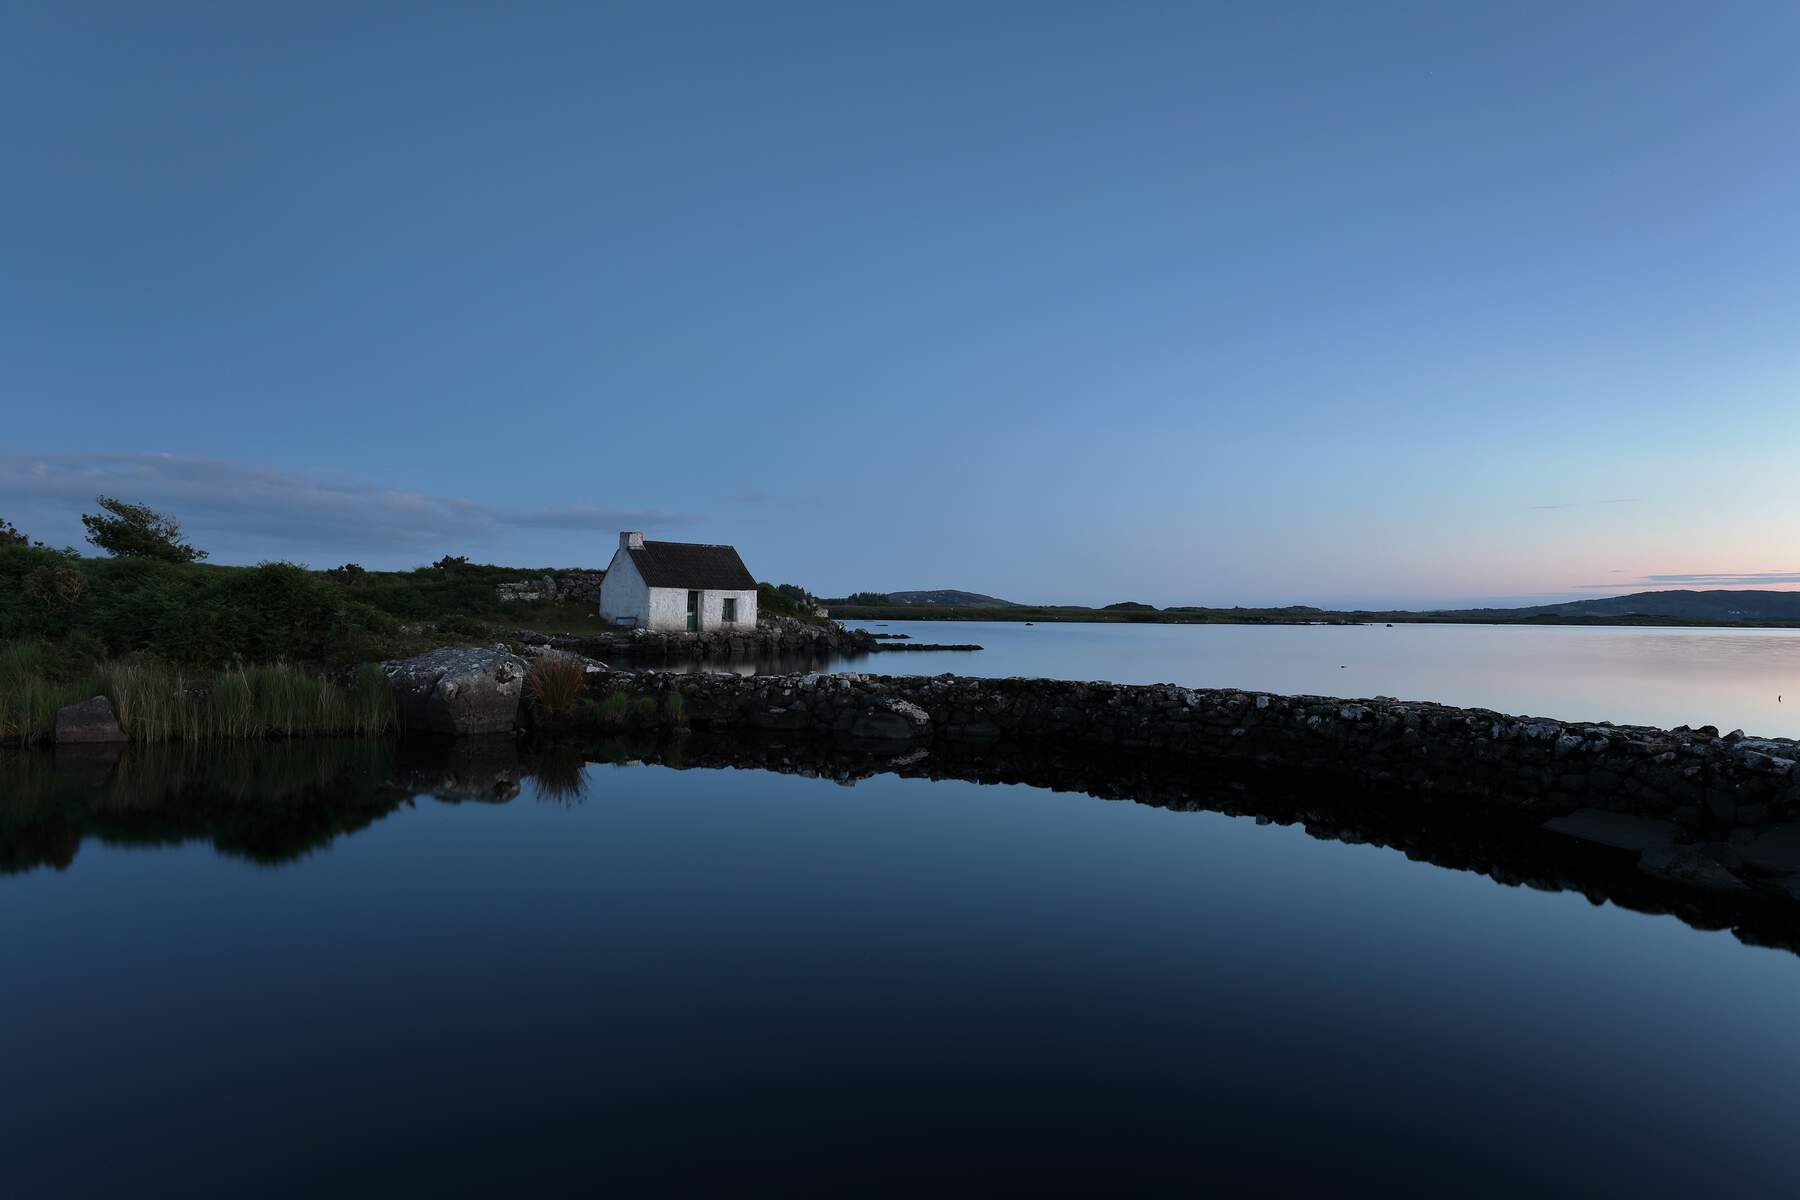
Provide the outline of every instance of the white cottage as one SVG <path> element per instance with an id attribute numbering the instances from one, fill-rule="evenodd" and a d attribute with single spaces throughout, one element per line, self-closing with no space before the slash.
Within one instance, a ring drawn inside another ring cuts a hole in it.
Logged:
<path id="1" fill-rule="evenodd" d="M 608 566 L 601 589 L 599 611 L 608 623 L 659 631 L 690 632 L 754 628 L 757 621 L 757 584 L 732 546 L 646 541 L 640 532 L 621 532 L 619 547 Z"/>

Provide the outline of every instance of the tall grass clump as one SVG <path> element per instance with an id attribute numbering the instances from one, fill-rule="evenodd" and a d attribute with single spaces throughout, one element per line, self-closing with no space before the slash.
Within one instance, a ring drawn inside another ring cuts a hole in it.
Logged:
<path id="1" fill-rule="evenodd" d="M 623 725 L 630 710 L 630 701 L 624 692 L 616 690 L 609 693 L 599 705 L 599 715 L 602 722 L 607 725 Z"/>
<path id="2" fill-rule="evenodd" d="M 525 682 L 526 690 L 545 711 L 558 716 L 572 712 L 583 693 L 586 680 L 586 664 L 577 656 L 553 653 L 546 653 L 534 660 L 528 669 Z"/>
<path id="3" fill-rule="evenodd" d="M 185 742 L 321 735 L 376 735 L 397 727 L 390 683 L 378 667 L 365 665 L 343 681 L 287 663 L 190 673 L 143 654 L 95 663 L 58 655 L 54 646 L 28 640 L 0 644 L 0 742 L 30 745 L 52 735 L 57 708 L 99 695 L 107 698 L 131 742 Z"/>
<path id="4" fill-rule="evenodd" d="M 392 684 L 380 667 L 373 664 L 364 664 L 355 672 L 350 681 L 347 698 L 347 716 L 349 728 L 344 731 L 360 735 L 371 735 L 389 732 L 397 727 L 396 712 Z"/>
<path id="5" fill-rule="evenodd" d="M 131 739 L 135 741 L 160 741 L 195 739 L 203 733 L 203 723 L 185 677 L 155 659 L 134 658 L 101 664 L 98 670 L 98 691 L 111 701 L 115 714 Z"/>
<path id="6" fill-rule="evenodd" d="M 96 695 L 96 685 L 89 677 L 89 664 L 57 656 L 53 647 L 40 639 L 24 639 L 0 645 L 0 741 L 30 745 L 52 735 L 56 709 Z"/>

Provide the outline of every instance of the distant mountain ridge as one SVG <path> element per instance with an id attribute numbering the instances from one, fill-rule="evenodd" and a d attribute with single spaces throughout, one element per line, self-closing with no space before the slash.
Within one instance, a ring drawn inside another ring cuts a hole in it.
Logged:
<path id="1" fill-rule="evenodd" d="M 1538 616 L 1665 616 L 1718 621 L 1775 620 L 1800 620 L 1800 591 L 1720 590 L 1668 590 L 1643 592 L 1578 601 L 1524 607 L 1436 610 L 1432 615 L 1504 615 L 1508 620 Z"/>
<path id="2" fill-rule="evenodd" d="M 1014 602 L 978 593 L 952 589 L 889 592 L 885 594 L 892 603 L 913 606 L 987 608 L 1004 607 L 1020 607 Z"/>
<path id="3" fill-rule="evenodd" d="M 884 593 L 860 592 L 847 598 L 822 601 L 828 607 L 849 616 L 882 616 L 897 619 L 925 619 L 1247 623 L 1322 623 L 1415 622 L 1434 623 L 1623 625 L 1690 624 L 1800 627 L 1800 591 L 1769 591 L 1744 589 L 1660 590 L 1528 606 L 1442 609 L 1337 610 L 1305 605 L 1259 608 L 1177 605 L 1161 609 L 1138 602 L 1118 602 L 1102 607 L 1024 604 L 955 588 Z"/>

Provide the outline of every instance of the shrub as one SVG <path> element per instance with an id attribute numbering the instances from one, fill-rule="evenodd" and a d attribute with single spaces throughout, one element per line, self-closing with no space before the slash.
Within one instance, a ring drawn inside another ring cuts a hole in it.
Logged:
<path id="1" fill-rule="evenodd" d="M 607 695 L 598 707 L 598 716 L 603 725 L 616 727 L 624 724 L 630 708 L 629 698 L 621 691 L 615 690 Z"/>
<path id="2" fill-rule="evenodd" d="M 85 577 L 76 569 L 69 566 L 43 566 L 35 569 L 25 577 L 21 588 L 25 594 L 45 608 L 72 607 L 78 603 L 86 588 Z"/>
<path id="3" fill-rule="evenodd" d="M 484 638 L 487 632 L 486 626 L 474 618 L 464 615 L 452 615 L 437 622 L 433 629 L 439 637 L 464 640 Z"/>
<path id="4" fill-rule="evenodd" d="M 525 682 L 526 690 L 544 710 L 556 715 L 563 715 L 573 711 L 583 692 L 586 680 L 586 664 L 576 656 L 554 653 L 547 653 L 534 660 L 528 669 Z"/>
<path id="5" fill-rule="evenodd" d="M 0 518 L 0 545 L 12 545 L 23 546 L 28 543 L 27 537 L 8 521 Z"/>

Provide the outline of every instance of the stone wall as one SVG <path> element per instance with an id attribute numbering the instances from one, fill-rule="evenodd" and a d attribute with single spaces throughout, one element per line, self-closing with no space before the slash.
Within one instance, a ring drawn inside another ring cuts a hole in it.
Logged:
<path id="1" fill-rule="evenodd" d="M 1067 745 L 1291 770 L 1411 793 L 1495 804 L 1543 816 L 1589 808 L 1669 817 L 1684 824 L 1764 825 L 1800 813 L 1800 742 L 1682 728 L 1673 730 L 1532 718 L 1386 698 L 1352 700 L 1234 691 L 1040 680 L 870 676 L 856 674 L 753 676 L 619 672 L 596 681 L 595 688 L 622 692 L 660 726 L 769 731 L 921 745 L 955 742 Z"/>
<path id="2" fill-rule="evenodd" d="M 598 605 L 604 576 L 602 571 L 580 571 L 556 575 L 546 575 L 533 579 L 504 583 L 496 585 L 496 597 L 500 602 L 573 600 Z"/>
<path id="3" fill-rule="evenodd" d="M 786 617 L 762 617 L 754 628 L 746 626 L 695 633 L 633 630 L 628 637 L 545 636 L 521 629 L 517 636 L 608 662 L 625 661 L 636 664 L 719 661 L 724 662 L 793 657 L 823 664 L 830 655 L 868 652 L 876 645 L 868 634 L 833 623 L 818 626 Z"/>

